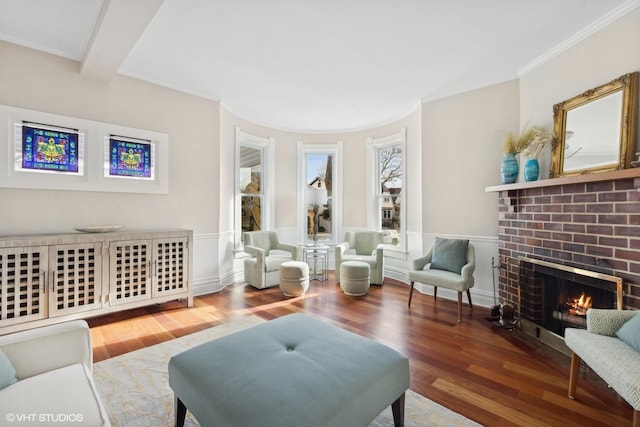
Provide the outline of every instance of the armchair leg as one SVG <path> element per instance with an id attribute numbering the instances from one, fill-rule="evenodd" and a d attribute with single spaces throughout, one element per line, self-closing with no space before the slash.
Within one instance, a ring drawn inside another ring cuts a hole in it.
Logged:
<path id="1" fill-rule="evenodd" d="M 471 311 L 473 308 L 472 301 L 470 291 L 469 289 L 466 290 L 469 304 Z"/>
<path id="2" fill-rule="evenodd" d="M 569 382 L 568 397 L 572 399 L 575 399 L 576 390 L 577 382 L 579 374 L 579 370 L 581 361 L 580 357 L 576 354 L 572 353 L 571 359 L 570 374 Z"/>
<path id="3" fill-rule="evenodd" d="M 462 292 L 458 291 L 460 292 L 457 292 L 457 300 L 458 306 L 457 304 L 458 314 L 458 322 L 461 322 L 462 318 Z"/>
<path id="4" fill-rule="evenodd" d="M 414 281 L 411 281 L 410 284 L 410 291 L 408 303 L 408 307 L 410 307 L 411 303 L 412 297 L 414 286 Z"/>
<path id="5" fill-rule="evenodd" d="M 438 287 L 434 286 L 434 300 L 436 300 L 437 296 L 437 288 Z"/>

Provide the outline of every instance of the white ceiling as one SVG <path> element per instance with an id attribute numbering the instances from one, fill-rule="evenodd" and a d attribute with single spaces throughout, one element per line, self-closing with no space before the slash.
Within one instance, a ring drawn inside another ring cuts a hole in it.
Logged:
<path id="1" fill-rule="evenodd" d="M 215 100 L 237 116 L 270 127 L 294 131 L 317 132 L 356 130 L 387 123 L 415 111 L 421 101 L 436 99 L 515 78 L 551 56 L 638 6 L 639 0 L 241 0 L 0 0 L 0 39 L 80 61 L 82 75 L 107 82 L 118 73 Z"/>

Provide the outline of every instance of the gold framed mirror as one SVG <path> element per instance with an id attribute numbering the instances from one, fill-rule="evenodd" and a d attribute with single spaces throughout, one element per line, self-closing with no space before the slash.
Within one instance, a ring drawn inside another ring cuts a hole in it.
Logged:
<path id="1" fill-rule="evenodd" d="M 554 124 L 554 135 L 552 143 L 552 162 L 550 172 L 550 178 L 629 168 L 634 154 L 638 104 L 638 72 L 626 74 L 606 84 L 589 90 L 575 97 L 557 104 L 553 106 Z"/>

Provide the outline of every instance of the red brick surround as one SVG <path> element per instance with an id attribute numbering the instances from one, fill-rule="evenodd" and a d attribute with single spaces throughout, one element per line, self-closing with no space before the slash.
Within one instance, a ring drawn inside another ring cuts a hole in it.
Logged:
<path id="1" fill-rule="evenodd" d="M 591 177 L 581 182 L 580 178 L 545 180 L 543 186 L 536 187 L 529 183 L 500 186 L 486 191 L 499 191 L 499 250 L 501 265 L 499 279 L 499 292 L 500 302 L 518 303 L 519 256 L 524 256 L 621 277 L 623 281 L 623 308 L 640 309 L 640 191 L 640 178 L 634 176 L 635 172 L 603 174 L 606 180 L 596 181 Z M 527 312 L 523 309 L 522 317 L 527 319 Z"/>

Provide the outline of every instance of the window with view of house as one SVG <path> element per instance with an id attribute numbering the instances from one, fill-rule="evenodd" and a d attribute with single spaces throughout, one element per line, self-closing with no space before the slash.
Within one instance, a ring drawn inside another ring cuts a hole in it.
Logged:
<path id="1" fill-rule="evenodd" d="M 306 173 L 308 185 L 305 191 L 305 204 L 307 204 L 307 210 L 306 239 L 320 242 L 332 240 L 333 229 L 332 224 L 331 210 L 333 191 L 333 156 L 329 153 L 309 153 L 305 155 L 306 169 Z M 321 195 L 319 200 L 310 200 L 316 192 Z"/>
<path id="2" fill-rule="evenodd" d="M 406 164 L 405 159 L 406 145 L 405 130 L 396 134 L 382 138 L 369 138 L 368 143 L 371 161 L 369 178 L 370 182 L 370 201 L 371 211 L 369 216 L 370 227 L 381 231 L 384 236 L 384 243 L 391 249 L 406 249 L 405 230 L 404 192 L 403 188 Z"/>
<path id="3" fill-rule="evenodd" d="M 301 202 L 299 212 L 301 220 L 300 232 L 301 240 L 307 243 L 317 242 L 319 244 L 336 243 L 339 230 L 340 207 L 339 200 L 339 181 L 341 174 L 341 165 L 340 161 L 341 149 L 341 143 L 333 144 L 314 145 L 299 143 L 299 192 Z"/>
<path id="4" fill-rule="evenodd" d="M 256 231 L 268 228 L 269 212 L 269 200 L 270 188 L 268 184 L 272 181 L 268 175 L 269 149 L 271 145 L 271 139 L 262 138 L 242 132 L 236 128 L 236 180 L 235 213 L 236 247 L 241 246 L 243 233 L 249 231 Z"/>

